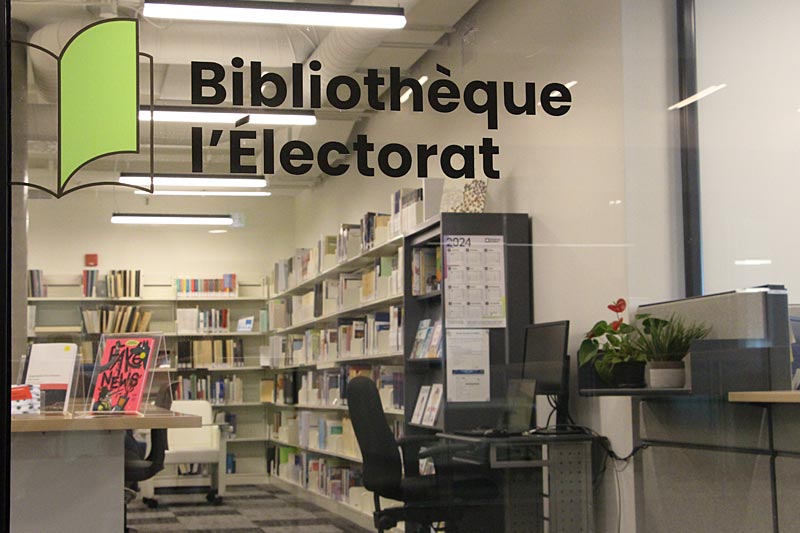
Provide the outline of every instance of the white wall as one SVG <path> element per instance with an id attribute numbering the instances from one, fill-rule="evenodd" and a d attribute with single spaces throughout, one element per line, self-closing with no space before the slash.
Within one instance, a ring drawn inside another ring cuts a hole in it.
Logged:
<path id="1" fill-rule="evenodd" d="M 706 292 L 711 293 L 732 288 L 768 283 L 784 283 L 789 290 L 790 302 L 796 303 L 800 297 L 800 252 L 791 233 L 796 224 L 797 201 L 800 196 L 800 153 L 797 148 L 800 141 L 800 101 L 797 96 L 800 67 L 798 24 L 800 3 L 790 0 L 771 0 L 767 2 L 748 0 L 727 1 L 699 0 L 697 4 L 697 35 L 698 89 L 725 82 L 726 88 L 698 102 L 703 254 Z M 756 266 L 734 265 L 735 260 L 768 259 L 773 264 Z"/>
<path id="2" fill-rule="evenodd" d="M 43 268 L 45 275 L 80 274 L 85 253 L 98 253 L 101 273 L 111 269 L 142 269 L 144 283 L 169 283 L 173 277 L 210 277 L 232 272 L 238 275 L 240 281 L 256 283 L 271 269 L 274 261 L 291 253 L 294 248 L 294 234 L 292 226 L 292 199 L 288 197 L 240 198 L 202 198 L 156 197 L 148 200 L 129 191 L 101 192 L 89 189 L 68 195 L 58 200 L 29 200 L 29 268 Z M 244 227 L 229 228 L 227 234 L 208 234 L 209 227 L 173 226 L 130 226 L 109 224 L 112 212 L 239 214 L 244 215 Z"/>

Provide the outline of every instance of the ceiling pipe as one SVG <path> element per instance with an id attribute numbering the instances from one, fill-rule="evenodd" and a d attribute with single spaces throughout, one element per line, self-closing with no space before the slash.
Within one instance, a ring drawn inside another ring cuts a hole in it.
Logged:
<path id="1" fill-rule="evenodd" d="M 339 28 L 333 28 L 304 63 L 304 102 L 310 101 L 310 84 L 308 80 L 311 73 L 310 68 L 310 62 L 314 60 L 321 61 L 322 69 L 314 74 L 320 76 L 323 88 L 336 75 L 351 75 L 377 47 L 396 30 Z M 405 10 L 406 17 L 418 0 L 401 0 L 398 5 Z M 386 1 L 372 0 L 368 2 L 361 2 L 360 5 L 386 5 Z"/>

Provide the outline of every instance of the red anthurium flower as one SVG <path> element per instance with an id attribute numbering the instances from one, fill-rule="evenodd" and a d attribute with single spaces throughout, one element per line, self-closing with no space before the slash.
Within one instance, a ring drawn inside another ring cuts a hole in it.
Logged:
<path id="1" fill-rule="evenodd" d="M 626 308 L 626 302 L 623 298 L 619 298 L 616 302 L 611 304 L 607 306 L 610 310 L 616 313 L 622 313 Z"/>
<path id="2" fill-rule="evenodd" d="M 611 328 L 615 331 L 618 331 L 623 322 L 623 319 L 618 319 L 620 320 L 615 321 L 610 324 Z"/>

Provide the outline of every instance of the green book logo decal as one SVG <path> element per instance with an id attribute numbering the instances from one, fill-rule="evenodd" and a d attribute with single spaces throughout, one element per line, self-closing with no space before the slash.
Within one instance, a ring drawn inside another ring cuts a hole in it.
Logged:
<path id="1" fill-rule="evenodd" d="M 127 186 L 116 182 L 93 182 L 66 189 L 71 178 L 86 164 L 105 156 L 126 153 L 139 153 L 139 56 L 148 57 L 152 71 L 152 56 L 138 52 L 138 21 L 134 19 L 111 19 L 92 24 L 82 29 L 71 38 L 59 55 L 34 44 L 18 42 L 48 54 L 58 62 L 58 172 L 55 191 L 37 184 L 18 182 L 12 184 L 34 187 L 59 197 L 83 188 L 104 185 Z M 152 192 L 152 179 L 150 188 L 134 187 Z M 151 134 L 151 177 L 152 173 L 152 138 Z"/>

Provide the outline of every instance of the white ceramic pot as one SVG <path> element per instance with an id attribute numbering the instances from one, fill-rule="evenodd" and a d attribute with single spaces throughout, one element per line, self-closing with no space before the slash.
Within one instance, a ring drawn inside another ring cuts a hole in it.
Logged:
<path id="1" fill-rule="evenodd" d="M 648 362 L 646 372 L 648 386 L 652 388 L 684 388 L 686 380 L 684 361 L 665 361 L 663 362 Z"/>

